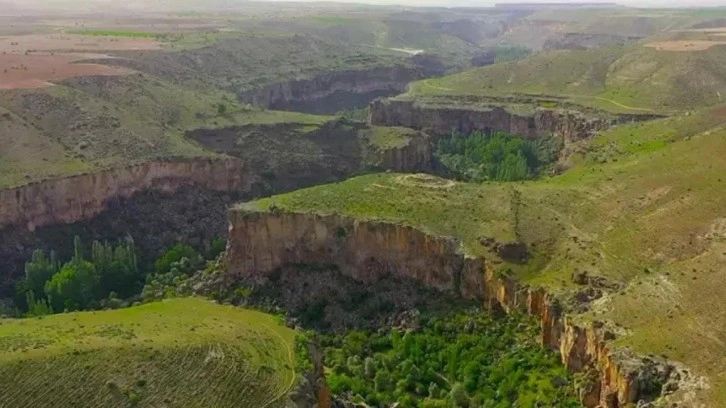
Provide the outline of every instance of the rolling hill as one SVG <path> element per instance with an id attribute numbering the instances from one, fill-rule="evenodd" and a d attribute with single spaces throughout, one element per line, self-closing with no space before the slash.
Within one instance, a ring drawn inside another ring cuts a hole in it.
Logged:
<path id="1" fill-rule="evenodd" d="M 714 41 L 709 48 L 693 51 L 686 48 L 676 51 L 659 50 L 652 44 L 600 48 L 588 50 L 566 50 L 547 52 L 522 60 L 468 71 L 441 78 L 424 80 L 413 84 L 408 94 L 402 97 L 422 100 L 439 98 L 463 101 L 515 95 L 544 100 L 561 100 L 611 111 L 638 113 L 648 112 L 668 114 L 718 104 L 726 93 L 726 73 L 719 62 L 726 56 L 726 48 Z"/>
<path id="2" fill-rule="evenodd" d="M 0 406 L 14 407 L 27 406 L 42 407 L 75 406 L 81 407 L 118 406 L 160 407 L 193 406 L 236 407 L 240 405 L 262 407 L 284 407 L 288 391 L 296 384 L 294 352 L 294 331 L 286 328 L 274 317 L 262 313 L 214 304 L 201 299 L 183 298 L 112 311 L 79 312 L 49 316 L 39 319 L 0 319 L 0 384 L 5 391 L 0 396 Z"/>

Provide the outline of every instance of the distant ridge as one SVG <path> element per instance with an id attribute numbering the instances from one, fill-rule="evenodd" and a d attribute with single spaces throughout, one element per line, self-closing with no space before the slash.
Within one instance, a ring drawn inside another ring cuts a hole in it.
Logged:
<path id="1" fill-rule="evenodd" d="M 556 2 L 551 3 L 499 3 L 495 4 L 495 8 L 526 10 L 547 9 L 570 8 L 582 8 L 595 7 L 599 8 L 608 7 L 619 7 L 618 3 L 594 2 L 570 3 Z"/>

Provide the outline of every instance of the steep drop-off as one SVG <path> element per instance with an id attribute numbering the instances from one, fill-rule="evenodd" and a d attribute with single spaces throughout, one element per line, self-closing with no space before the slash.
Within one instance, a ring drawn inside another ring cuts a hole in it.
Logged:
<path id="1" fill-rule="evenodd" d="M 426 131 L 433 135 L 441 135 L 450 134 L 453 130 L 468 134 L 474 130 L 493 131 L 502 131 L 528 138 L 534 138 L 546 134 L 556 135 L 563 138 L 565 143 L 591 138 L 598 132 L 620 123 L 655 119 L 655 115 L 621 115 L 610 117 L 588 114 L 572 110 L 536 108 L 531 115 L 520 114 L 511 112 L 502 107 L 497 107 L 476 109 L 468 107 L 419 105 L 411 100 L 376 100 L 370 106 L 369 122 L 373 125 L 390 126 L 403 126 Z"/>
<path id="2" fill-rule="evenodd" d="M 164 249 L 177 242 L 187 242 L 199 246 L 213 238 L 223 236 L 226 230 L 225 210 L 235 200 L 250 198 L 341 180 L 369 169 L 404 171 L 426 171 L 432 166 L 430 146 L 425 135 L 410 138 L 401 146 L 377 147 L 354 126 L 333 122 L 305 135 L 295 131 L 285 135 L 279 126 L 200 130 L 190 135 L 208 148 L 229 156 L 217 158 L 173 159 L 148 162 L 98 172 L 36 182 L 10 189 L 0 190 L 0 289 L 0 297 L 9 294 L 14 280 L 21 272 L 33 249 L 38 248 L 59 250 L 63 254 L 70 253 L 74 234 L 80 236 L 86 243 L 95 240 L 115 240 L 129 235 L 134 238 L 142 258 L 152 260 Z"/>
<path id="3" fill-rule="evenodd" d="M 270 109 L 298 111 L 319 114 L 330 114 L 346 109 L 365 107 L 372 100 L 378 97 L 391 96 L 405 91 L 408 83 L 423 78 L 422 73 L 418 69 L 401 66 L 397 67 L 385 67 L 362 71 L 348 71 L 334 72 L 318 75 L 310 79 L 299 79 L 276 83 L 239 96 L 242 102 L 263 106 Z"/>
<path id="4" fill-rule="evenodd" d="M 264 282 L 270 274 L 287 265 L 300 264 L 332 264 L 339 268 L 342 274 L 364 283 L 371 283 L 389 276 L 410 279 L 441 291 L 459 293 L 462 297 L 483 299 L 493 309 L 502 309 L 507 312 L 518 310 L 539 317 L 542 329 L 542 345 L 560 351 L 564 364 L 573 372 L 595 372 L 598 379 L 579 389 L 581 402 L 587 407 L 622 407 L 643 399 L 648 400 L 661 395 L 661 388 L 652 386 L 683 375 L 671 365 L 662 365 L 650 359 L 636 357 L 625 351 L 611 350 L 605 341 L 614 335 L 597 324 L 582 324 L 565 315 L 557 299 L 542 289 L 523 287 L 512 279 L 498 277 L 485 259 L 467 257 L 461 251 L 459 242 L 455 239 L 432 236 L 415 228 L 386 222 L 357 220 L 346 216 L 287 213 L 272 209 L 268 212 L 256 212 L 241 208 L 230 211 L 226 270 L 231 276 Z"/>
<path id="5" fill-rule="evenodd" d="M 8 190 L 0 190 L 0 230 L 11 225 L 24 225 L 28 230 L 32 231 L 39 227 L 60 223 L 71 223 L 90 218 L 104 210 L 112 199 L 123 199 L 145 190 L 155 190 L 170 193 L 175 192 L 183 187 L 194 185 L 214 191 L 231 191 L 249 189 L 251 176 L 241 160 L 231 158 L 223 159 L 191 159 L 147 162 L 122 168 L 33 183 Z"/>

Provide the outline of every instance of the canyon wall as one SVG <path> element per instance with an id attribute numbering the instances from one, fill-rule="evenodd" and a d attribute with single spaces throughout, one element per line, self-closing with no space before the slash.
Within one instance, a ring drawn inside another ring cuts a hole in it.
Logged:
<path id="1" fill-rule="evenodd" d="M 374 166 L 381 169 L 397 172 L 430 172 L 433 168 L 433 146 L 430 137 L 424 133 L 420 133 L 411 137 L 409 141 L 404 145 L 382 150 L 378 150 L 374 155 Z"/>
<path id="2" fill-rule="evenodd" d="M 569 110 L 536 109 L 532 115 L 522 115 L 510 112 L 501 107 L 486 109 L 459 108 L 450 106 L 434 107 L 417 105 L 414 101 L 400 100 L 379 100 L 370 104 L 369 123 L 373 125 L 394 126 L 403 126 L 425 131 L 433 135 L 448 135 L 454 130 L 464 133 L 469 133 L 475 130 L 494 131 L 502 131 L 528 138 L 535 138 L 544 134 L 553 134 L 562 137 L 566 143 L 591 138 L 599 132 L 619 123 L 655 119 L 655 115 L 622 115 L 612 118 L 604 118 Z"/>
<path id="3" fill-rule="evenodd" d="M 32 232 L 35 228 L 61 223 L 71 223 L 94 217 L 106 208 L 110 200 L 127 198 L 141 191 L 150 190 L 172 193 L 184 187 L 195 185 L 212 191 L 232 191 L 249 189 L 252 179 L 250 173 L 245 167 L 242 161 L 232 158 L 221 159 L 186 159 L 148 162 L 121 168 L 32 183 L 15 188 L 0 190 L 0 230 L 13 225 L 22 225 Z"/>
<path id="4" fill-rule="evenodd" d="M 376 97 L 389 96 L 401 93 L 406 89 L 408 83 L 422 78 L 423 74 L 416 68 L 399 66 L 397 67 L 384 67 L 361 71 L 340 71 L 317 75 L 310 79 L 303 79 L 281 82 L 268 85 L 258 90 L 239 95 L 239 99 L 243 102 L 263 106 L 270 109 L 303 111 L 308 113 L 331 114 L 347 108 L 364 107 Z"/>
<path id="5" fill-rule="evenodd" d="M 565 316 L 554 297 L 544 290 L 524 287 L 509 278 L 499 278 L 484 259 L 467 257 L 461 251 L 460 243 L 455 239 L 433 236 L 412 227 L 387 222 L 358 220 L 345 216 L 279 212 L 259 212 L 243 209 L 229 211 L 229 232 L 226 264 L 228 273 L 232 276 L 263 282 L 270 273 L 286 265 L 302 264 L 332 264 L 337 266 L 341 273 L 363 283 L 369 283 L 391 276 L 412 279 L 437 290 L 457 293 L 464 297 L 484 299 L 491 308 L 499 308 L 507 312 L 518 310 L 538 317 L 542 330 L 542 344 L 561 353 L 563 362 L 573 373 L 596 368 L 599 377 L 596 383 L 580 393 L 580 398 L 586 407 L 620 408 L 647 396 L 649 380 L 642 373 L 643 361 L 633 356 L 626 357 L 609 349 L 604 339 L 608 334 L 594 324 L 582 325 Z"/>
<path id="6" fill-rule="evenodd" d="M 265 127 L 253 137 L 245 139 L 244 150 L 227 152 L 234 157 L 220 158 L 173 159 L 142 163 L 126 167 L 36 182 L 0 192 L 0 297 L 12 295 L 15 282 L 34 249 L 56 250 L 63 259 L 71 255 L 74 236 L 79 236 L 85 242 L 115 240 L 130 236 L 134 238 L 141 263 L 145 265 L 153 261 L 172 245 L 182 242 L 190 244 L 201 250 L 213 239 L 225 234 L 227 225 L 226 210 L 235 201 L 288 191 L 317 184 L 339 181 L 372 167 L 403 172 L 430 170 L 431 154 L 427 140 L 413 139 L 405 146 L 368 152 L 363 156 L 362 140 L 355 129 L 349 130 L 333 123 L 304 136 L 294 132 L 288 136 Z M 221 129 L 204 131 L 208 138 L 237 140 L 239 134 Z"/>

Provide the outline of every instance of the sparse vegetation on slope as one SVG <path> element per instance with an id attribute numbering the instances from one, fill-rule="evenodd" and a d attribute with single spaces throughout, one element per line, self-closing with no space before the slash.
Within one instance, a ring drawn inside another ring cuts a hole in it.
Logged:
<path id="1" fill-rule="evenodd" d="M 283 407 L 287 394 L 296 381 L 294 354 L 294 331 L 286 328 L 274 317 L 258 312 L 214 304 L 200 299 L 188 298 L 171 300 L 115 311 L 70 313 L 38 319 L 16 320 L 0 320 L 0 384 L 5 391 L 0 396 L 0 405 L 16 407 L 26 406 L 41 407 L 73 406 L 84 407 L 115 406 L 156 407 L 160 406 Z"/>
<path id="2" fill-rule="evenodd" d="M 716 46 L 703 51 L 681 52 L 662 51 L 639 45 L 631 45 L 624 47 L 612 47 L 587 50 L 569 50 L 548 52 L 518 61 L 481 68 L 442 78 L 426 80 L 414 84 L 406 97 L 422 98 L 437 97 L 463 98 L 523 95 L 538 98 L 558 97 L 570 102 L 616 112 L 643 113 L 652 112 L 671 113 L 720 103 L 722 94 L 726 94 L 726 85 L 724 72 L 718 63 L 726 54 L 726 47 Z"/>

